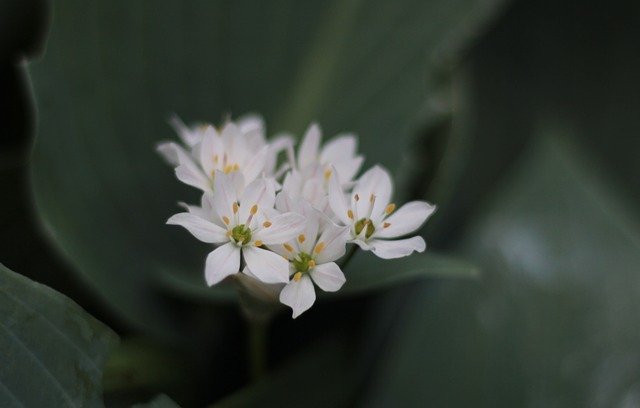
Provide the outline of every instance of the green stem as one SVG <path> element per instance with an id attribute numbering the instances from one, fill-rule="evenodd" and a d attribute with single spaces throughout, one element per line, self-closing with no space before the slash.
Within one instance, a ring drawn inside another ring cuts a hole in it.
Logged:
<path id="1" fill-rule="evenodd" d="M 355 244 L 350 244 L 352 245 L 346 255 L 344 256 L 340 266 L 341 269 L 344 269 L 350 261 L 356 252 L 359 247 Z"/>
<path id="2" fill-rule="evenodd" d="M 267 337 L 268 321 L 252 319 L 247 319 L 248 327 L 248 341 L 247 341 L 249 361 L 249 369 L 251 377 L 254 382 L 260 379 L 266 373 L 267 365 Z"/>

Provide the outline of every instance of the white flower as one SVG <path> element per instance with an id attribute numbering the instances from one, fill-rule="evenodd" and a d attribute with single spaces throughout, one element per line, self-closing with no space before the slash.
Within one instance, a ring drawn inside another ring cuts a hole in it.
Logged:
<path id="1" fill-rule="evenodd" d="M 303 201 L 293 201 L 281 192 L 278 197 L 276 206 L 292 206 L 302 212 L 306 220 L 305 230 L 293 239 L 280 245 L 268 245 L 271 249 L 289 260 L 291 280 L 282 290 L 280 294 L 280 302 L 291 307 L 294 319 L 312 306 L 316 298 L 313 282 L 324 291 L 331 292 L 339 290 L 345 282 L 345 277 L 339 266 L 334 261 L 345 255 L 345 249 L 348 236 L 348 228 L 335 225 L 329 218 Z"/>
<path id="2" fill-rule="evenodd" d="M 212 125 L 200 125 L 196 127 L 189 128 L 176 117 L 171 120 L 185 147 L 173 142 L 161 143 L 157 149 L 168 162 L 174 165 L 177 178 L 184 183 L 200 189 L 206 192 L 211 192 L 213 187 L 213 176 L 217 170 L 227 174 L 237 172 L 241 172 L 246 183 L 250 183 L 260 175 L 271 176 L 275 171 L 276 162 L 278 153 L 283 150 L 291 143 L 289 139 L 284 137 L 279 138 L 270 143 L 266 141 L 263 122 L 261 118 L 256 116 L 249 116 L 235 123 L 230 121 L 225 124 L 219 133 Z"/>
<path id="3" fill-rule="evenodd" d="M 322 175 L 329 179 L 332 165 L 339 179 L 345 184 L 350 182 L 359 170 L 364 160 L 363 156 L 357 154 L 357 139 L 355 135 L 351 134 L 344 134 L 338 135 L 327 143 L 320 150 L 321 136 L 321 132 L 320 127 L 313 122 L 306 131 L 298 151 L 297 161 L 294 161 L 295 166 L 305 179 L 308 179 Z"/>
<path id="4" fill-rule="evenodd" d="M 338 180 L 332 178 L 329 189 L 329 202 L 334 213 L 343 224 L 350 226 L 351 240 L 364 250 L 370 250 L 380 258 L 389 259 L 407 256 L 415 251 L 422 252 L 426 249 L 424 238 L 417 236 L 405 239 L 391 240 L 408 234 L 417 230 L 435 210 L 435 206 L 423 201 L 414 201 L 406 204 L 394 212 L 396 204 L 390 203 L 392 192 L 392 185 L 391 178 L 386 170 L 379 166 L 374 166 L 365 173 L 357 180 L 352 192 L 347 199 L 340 186 Z"/>
<path id="5" fill-rule="evenodd" d="M 241 267 L 241 254 L 246 266 L 243 272 L 265 283 L 286 283 L 289 279 L 289 269 L 287 260 L 275 253 L 262 248 L 263 245 L 276 245 L 287 241 L 298 235 L 305 228 L 305 218 L 299 214 L 291 213 L 280 214 L 273 210 L 275 195 L 273 184 L 262 178 L 256 179 L 245 188 L 242 174 L 238 173 L 226 174 L 218 170 L 214 176 L 215 194 L 204 193 L 202 207 L 189 207 L 189 212 L 176 214 L 167 221 L 168 224 L 181 225 L 201 241 L 221 245 L 207 256 L 205 271 L 206 282 L 211 286 L 218 283 L 228 276 L 239 272 Z"/>
<path id="6" fill-rule="evenodd" d="M 288 149 L 289 159 L 292 169 L 287 173 L 283 182 L 282 189 L 295 200 L 302 198 L 309 202 L 313 207 L 329 215 L 331 211 L 328 204 L 327 196 L 329 179 L 335 174 L 343 183 L 343 187 L 350 187 L 351 181 L 362 165 L 363 157 L 356 154 L 357 139 L 354 135 L 348 134 L 339 135 L 327 143 L 320 150 L 321 136 L 321 130 L 317 124 L 311 124 L 305 133 L 296 159 L 292 146 Z"/>

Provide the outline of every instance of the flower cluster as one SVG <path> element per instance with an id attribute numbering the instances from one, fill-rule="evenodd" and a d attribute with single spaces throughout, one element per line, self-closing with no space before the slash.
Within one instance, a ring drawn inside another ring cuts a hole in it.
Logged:
<path id="1" fill-rule="evenodd" d="M 220 128 L 205 124 L 188 127 L 175 116 L 171 121 L 183 144 L 168 142 L 158 145 L 158 151 L 172 165 L 179 180 L 202 191 L 201 206 L 183 205 L 186 211 L 173 215 L 166 223 L 184 227 L 199 240 L 217 246 L 206 258 L 205 277 L 209 286 L 219 283 L 229 276 L 241 273 L 266 286 L 278 288 L 280 302 L 292 308 L 294 318 L 311 307 L 316 299 L 314 284 L 324 291 L 338 291 L 347 279 L 337 262 L 345 255 L 347 244 L 353 244 L 384 259 L 398 258 L 425 250 L 425 242 L 421 236 L 398 239 L 417 230 L 436 209 L 424 201 L 413 201 L 397 209 L 391 201 L 393 188 L 390 174 L 377 164 L 356 178 L 365 158 L 357 153 L 357 138 L 351 134 L 341 134 L 322 145 L 320 127 L 314 123 L 308 128 L 296 153 L 292 137 L 284 136 L 267 141 L 263 119 L 250 115 L 235 122 L 229 121 Z"/>

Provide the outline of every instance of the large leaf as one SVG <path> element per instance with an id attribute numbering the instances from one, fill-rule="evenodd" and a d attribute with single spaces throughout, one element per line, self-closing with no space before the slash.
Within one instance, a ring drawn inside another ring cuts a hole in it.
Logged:
<path id="1" fill-rule="evenodd" d="M 118 339 L 112 331 L 90 316 L 71 300 L 47 287 L 36 283 L 0 265 L 0 351 L 0 407 L 102 406 L 102 369 L 109 351 Z"/>
<path id="2" fill-rule="evenodd" d="M 426 401 L 432 406 L 621 406 L 637 403 L 639 362 L 640 324 L 636 312 L 640 306 L 640 228 L 638 220 L 629 214 L 624 203 L 597 174 L 592 160 L 559 132 L 542 129 L 540 141 L 531 148 L 501 193 L 494 195 L 478 220 L 468 232 L 462 247 L 483 266 L 483 280 L 480 284 L 452 282 L 420 290 L 409 300 L 406 314 L 380 365 L 385 368 L 371 385 L 367 406 L 414 406 Z"/>
<path id="3" fill-rule="evenodd" d="M 55 2 L 53 27 L 44 59 L 30 68 L 39 111 L 39 130 L 33 157 L 33 184 L 37 208 L 51 236 L 88 282 L 128 321 L 154 329 L 168 329 L 172 312 L 163 309 L 150 282 L 158 273 L 158 267 L 200 272 L 206 247 L 196 245 L 184 232 L 163 225 L 178 200 L 195 200 L 197 195 L 180 186 L 152 149 L 156 141 L 174 137 L 165 120 L 172 111 L 189 120 L 217 120 L 227 113 L 240 114 L 250 110 L 260 112 L 276 129 L 299 131 L 312 119 L 319 119 L 330 135 L 341 130 L 355 130 L 363 136 L 363 148 L 370 159 L 390 165 L 397 162 L 422 109 L 434 69 L 448 61 L 479 29 L 501 1 L 458 0 L 454 1 L 338 1 L 310 3 L 284 0 L 268 2 L 234 1 L 189 2 L 157 1 L 152 3 L 117 0 L 89 4 L 79 0 Z"/>

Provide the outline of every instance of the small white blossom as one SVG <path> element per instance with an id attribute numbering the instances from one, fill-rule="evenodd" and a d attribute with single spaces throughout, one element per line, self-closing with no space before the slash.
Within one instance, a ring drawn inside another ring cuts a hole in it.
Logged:
<path id="1" fill-rule="evenodd" d="M 363 162 L 363 156 L 357 154 L 357 138 L 351 134 L 338 135 L 320 148 L 321 140 L 321 131 L 318 125 L 314 123 L 309 126 L 305 133 L 296 158 L 292 147 L 288 149 L 289 159 L 292 169 L 286 176 L 283 185 L 283 190 L 294 198 L 304 198 L 316 208 L 324 212 L 329 210 L 327 198 L 328 182 L 334 171 L 346 188 L 350 186 L 351 181 L 360 168 Z"/>
<path id="2" fill-rule="evenodd" d="M 188 212 L 176 214 L 167 221 L 168 224 L 181 225 L 201 241 L 221 245 L 207 256 L 205 271 L 206 282 L 211 286 L 218 283 L 228 276 L 239 272 L 241 265 L 241 253 L 246 265 L 244 272 L 266 283 L 286 283 L 289 279 L 289 269 L 287 260 L 273 252 L 266 250 L 261 246 L 281 244 L 297 236 L 305 227 L 305 221 L 303 216 L 291 212 L 282 214 L 274 211 L 275 194 L 272 183 L 262 179 L 256 179 L 244 188 L 243 176 L 238 173 L 227 175 L 219 171 L 215 175 L 215 195 L 205 194 L 203 207 L 190 207 Z"/>
<path id="3" fill-rule="evenodd" d="M 230 121 L 225 124 L 219 132 L 216 128 L 208 124 L 200 125 L 190 128 L 185 125 L 176 116 L 171 121 L 185 146 L 172 142 L 161 143 L 157 149 L 168 162 L 176 167 L 175 171 L 178 179 L 184 183 L 200 189 L 205 192 L 211 192 L 213 188 L 213 176 L 217 170 L 227 174 L 237 172 L 241 172 L 246 183 L 250 183 L 261 175 L 272 176 L 275 171 L 278 153 L 291 144 L 290 140 L 285 137 L 278 138 L 271 143 L 267 143 L 262 118 L 255 116 L 247 116 L 236 123 Z"/>
<path id="4" fill-rule="evenodd" d="M 341 222 L 350 227 L 351 241 L 357 244 L 362 250 L 370 250 L 380 258 L 389 259 L 407 256 L 415 251 L 422 252 L 427 248 L 424 239 L 419 236 L 403 239 L 394 239 L 408 234 L 417 230 L 435 210 L 435 206 L 423 201 L 411 201 L 395 211 L 395 204 L 390 203 L 393 189 L 390 174 L 380 166 L 374 166 L 362 175 L 356 182 L 351 194 L 346 198 L 337 180 L 333 178 L 330 183 L 329 194 L 329 200 L 331 208 Z"/>
<path id="5" fill-rule="evenodd" d="M 340 289 L 346 280 L 344 275 L 339 266 L 334 262 L 345 254 L 348 235 L 348 228 L 335 225 L 326 215 L 311 207 L 308 203 L 299 200 L 295 201 L 282 192 L 278 195 L 276 207 L 299 211 L 306 219 L 305 229 L 294 239 L 279 245 L 270 245 L 269 248 L 289 260 L 291 281 L 281 290 L 280 297 L 282 303 L 291 307 L 294 319 L 312 306 L 316 298 L 313 282 L 323 290 L 329 292 L 334 292 Z"/>

